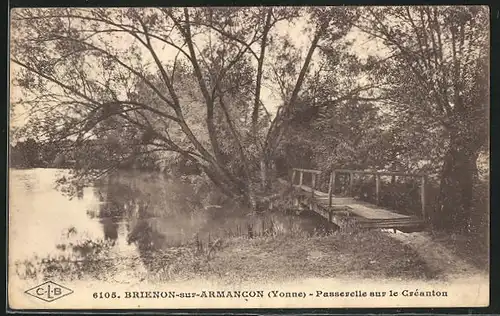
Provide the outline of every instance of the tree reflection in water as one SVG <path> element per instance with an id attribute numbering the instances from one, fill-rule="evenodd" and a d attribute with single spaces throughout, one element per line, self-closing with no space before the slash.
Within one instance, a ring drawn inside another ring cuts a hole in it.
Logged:
<path id="1" fill-rule="evenodd" d="M 264 235 L 271 235 L 291 233 L 312 235 L 330 231 L 332 228 L 321 219 L 310 214 L 303 214 L 299 217 L 283 212 L 265 212 L 261 214 L 255 214 L 229 201 L 222 205 L 203 207 L 207 192 L 201 194 L 193 189 L 193 185 L 179 180 L 168 180 L 153 174 L 137 174 L 130 176 L 121 174 L 108 179 L 106 184 L 98 187 L 98 195 L 102 201 L 99 213 L 106 238 L 111 239 L 117 235 L 117 221 L 126 221 L 128 229 L 127 242 L 135 244 L 145 266 L 151 269 L 156 264 L 152 258 L 162 257 L 162 263 L 167 265 L 171 253 L 179 256 L 179 249 L 185 249 L 184 253 L 202 249 L 208 250 L 216 240 L 237 236 L 254 237 Z M 178 251 L 174 251 L 174 246 Z"/>
<path id="2" fill-rule="evenodd" d="M 182 257 L 180 248 L 175 250 L 170 247 L 185 244 L 187 250 L 192 238 L 178 240 L 174 235 L 180 236 L 186 222 L 197 217 L 192 217 L 194 205 L 186 205 L 185 193 L 186 187 L 181 184 L 174 185 L 158 177 L 149 175 L 149 179 L 145 179 L 148 175 L 139 175 L 135 177 L 127 177 L 122 175 L 109 178 L 106 183 L 96 187 L 96 194 L 101 202 L 99 209 L 98 216 L 103 227 L 105 239 L 117 241 L 119 223 L 125 221 L 128 232 L 126 240 L 128 244 L 135 244 L 140 257 L 144 265 L 150 272 L 159 273 L 172 270 L 172 265 Z"/>

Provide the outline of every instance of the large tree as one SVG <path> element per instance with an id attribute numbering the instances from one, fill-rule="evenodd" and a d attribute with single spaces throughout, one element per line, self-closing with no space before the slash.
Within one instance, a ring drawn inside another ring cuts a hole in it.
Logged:
<path id="1" fill-rule="evenodd" d="M 289 131 L 291 116 L 315 58 L 318 47 L 334 47 L 349 31 L 357 16 L 356 9 L 343 7 L 315 8 L 268 8 L 166 8 L 74 9 L 64 8 L 42 9 L 15 9 L 12 14 L 12 34 L 11 57 L 14 83 L 22 93 L 19 100 L 31 115 L 27 134 L 51 141 L 72 139 L 74 147 L 66 150 L 89 155 L 82 147 L 106 144 L 105 164 L 98 174 L 135 159 L 138 155 L 165 151 L 174 152 L 196 165 L 226 194 L 255 206 L 257 190 L 268 188 L 268 168 L 283 137 Z M 272 118 L 263 104 L 262 90 L 266 86 L 281 87 L 281 105 L 276 115 Z M 83 161 L 77 165 L 79 177 L 88 174 L 96 167 Z M 289 38 L 302 33 L 310 35 L 310 40 L 304 44 L 296 44 Z M 354 89 L 347 96 L 357 95 Z M 293 30 L 286 34 L 283 29 Z"/>
<path id="2" fill-rule="evenodd" d="M 488 133 L 489 86 L 488 11 L 486 7 L 470 6 L 417 6 L 405 7 L 368 8 L 356 26 L 371 36 L 374 41 L 381 43 L 390 59 L 384 60 L 386 67 L 379 73 L 379 77 L 388 78 L 393 82 L 388 86 L 388 98 L 394 101 L 392 110 L 409 126 L 424 128 L 427 135 L 433 134 L 445 140 L 443 144 L 445 151 L 441 159 L 441 182 L 436 224 L 442 228 L 466 230 L 470 216 L 472 193 L 478 154 L 487 145 Z"/>

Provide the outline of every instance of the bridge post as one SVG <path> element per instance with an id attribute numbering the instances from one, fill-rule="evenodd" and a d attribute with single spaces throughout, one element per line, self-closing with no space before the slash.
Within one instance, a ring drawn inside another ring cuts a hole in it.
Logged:
<path id="1" fill-rule="evenodd" d="M 316 174 L 314 173 L 312 173 L 312 178 L 311 189 L 311 193 L 313 200 L 314 198 L 314 194 L 316 183 Z"/>
<path id="2" fill-rule="evenodd" d="M 426 181 L 426 177 L 424 174 L 421 179 L 421 203 L 422 217 L 425 222 L 427 220 L 426 215 L 426 202 L 425 191 Z"/>
<path id="3" fill-rule="evenodd" d="M 380 202 L 380 175 L 378 174 L 376 174 L 376 200 L 377 206 Z"/>
<path id="4" fill-rule="evenodd" d="M 335 171 L 333 171 L 330 173 L 329 186 L 328 192 L 329 200 L 329 207 L 333 206 L 332 205 L 332 197 L 335 187 L 335 175 L 336 177 Z"/>
<path id="5" fill-rule="evenodd" d="M 353 194 L 354 180 L 354 174 L 353 172 L 349 172 L 349 195 L 352 195 Z"/>
<path id="6" fill-rule="evenodd" d="M 329 210 L 328 217 L 328 222 L 331 223 L 332 223 L 332 217 L 333 213 L 332 208 L 332 197 L 335 187 L 335 175 L 336 177 L 335 171 L 332 171 L 330 174 L 329 185 L 328 193 L 329 201 L 329 205 L 328 212 Z"/>
<path id="7" fill-rule="evenodd" d="M 299 171 L 299 185 L 302 186 L 303 182 L 303 172 L 301 171 Z"/>
<path id="8" fill-rule="evenodd" d="M 296 173 L 296 170 L 294 169 L 293 168 L 291 180 L 291 185 L 293 186 Z"/>

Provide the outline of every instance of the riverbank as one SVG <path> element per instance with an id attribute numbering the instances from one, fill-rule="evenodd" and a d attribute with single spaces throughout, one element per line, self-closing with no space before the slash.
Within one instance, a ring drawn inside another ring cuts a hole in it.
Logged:
<path id="1" fill-rule="evenodd" d="M 458 252 L 455 247 L 450 246 L 450 238 L 440 241 L 432 234 L 428 232 L 408 233 L 372 230 L 353 234 L 335 233 L 328 236 L 308 237 L 281 236 L 275 237 L 263 237 L 249 240 L 243 239 L 228 240 L 223 249 L 205 264 L 204 276 L 217 280 L 223 280 L 229 284 L 243 282 L 286 282 L 307 279 L 333 279 L 338 278 L 357 279 L 448 282 L 460 279 L 488 279 L 488 266 L 474 261 Z"/>
<path id="2" fill-rule="evenodd" d="M 338 233 L 321 237 L 296 237 L 292 236 L 264 237 L 249 240 L 239 239 L 228 240 L 224 248 L 215 255 L 204 267 L 204 272 L 208 277 L 225 280 L 229 283 L 249 281 L 276 281 L 283 282 L 305 278 L 328 278 L 343 277 L 370 278 L 429 279 L 439 277 L 440 271 L 430 267 L 410 248 L 377 231 L 370 231 L 351 235 Z"/>
<path id="3" fill-rule="evenodd" d="M 137 280 L 158 283 L 203 279 L 220 283 L 233 284 L 248 282 L 285 282 L 313 278 L 356 278 L 410 280 L 446 279 L 446 274 L 441 270 L 447 268 L 427 263 L 414 248 L 378 231 L 368 231 L 354 234 L 336 233 L 324 236 L 311 236 L 287 234 L 252 238 L 244 237 L 235 237 L 216 240 L 202 249 L 195 244 L 172 248 L 153 253 L 144 252 L 140 257 L 109 258 L 104 250 L 75 264 L 46 260 L 41 264 L 36 275 L 43 278 L 72 279 L 90 278 L 111 281 Z M 32 263 L 31 268 L 35 268 L 38 264 Z"/>

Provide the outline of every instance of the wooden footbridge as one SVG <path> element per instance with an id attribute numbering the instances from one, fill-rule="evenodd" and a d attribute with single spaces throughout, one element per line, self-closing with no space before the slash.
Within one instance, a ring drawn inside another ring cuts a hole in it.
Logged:
<path id="1" fill-rule="evenodd" d="M 425 192 L 426 180 L 426 174 L 414 174 L 399 172 L 384 172 L 337 169 L 327 173 L 317 170 L 313 170 L 292 168 L 291 185 L 296 188 L 294 198 L 294 205 L 300 209 L 306 208 L 313 211 L 340 227 L 341 230 L 347 231 L 361 229 L 395 229 L 407 232 L 422 230 L 425 226 L 426 212 L 425 208 L 426 202 Z M 420 179 L 420 194 L 421 216 L 400 214 L 394 211 L 380 206 L 381 176 L 402 177 L 416 177 Z M 354 175 L 375 177 L 375 203 L 370 203 L 348 196 L 353 193 Z M 336 181 L 339 174 L 347 175 L 349 180 L 347 196 L 335 195 Z M 323 192 L 317 189 L 319 176 L 324 178 L 325 174 L 328 178 L 328 192 Z M 309 185 L 305 185 L 304 174 L 310 178 Z"/>

